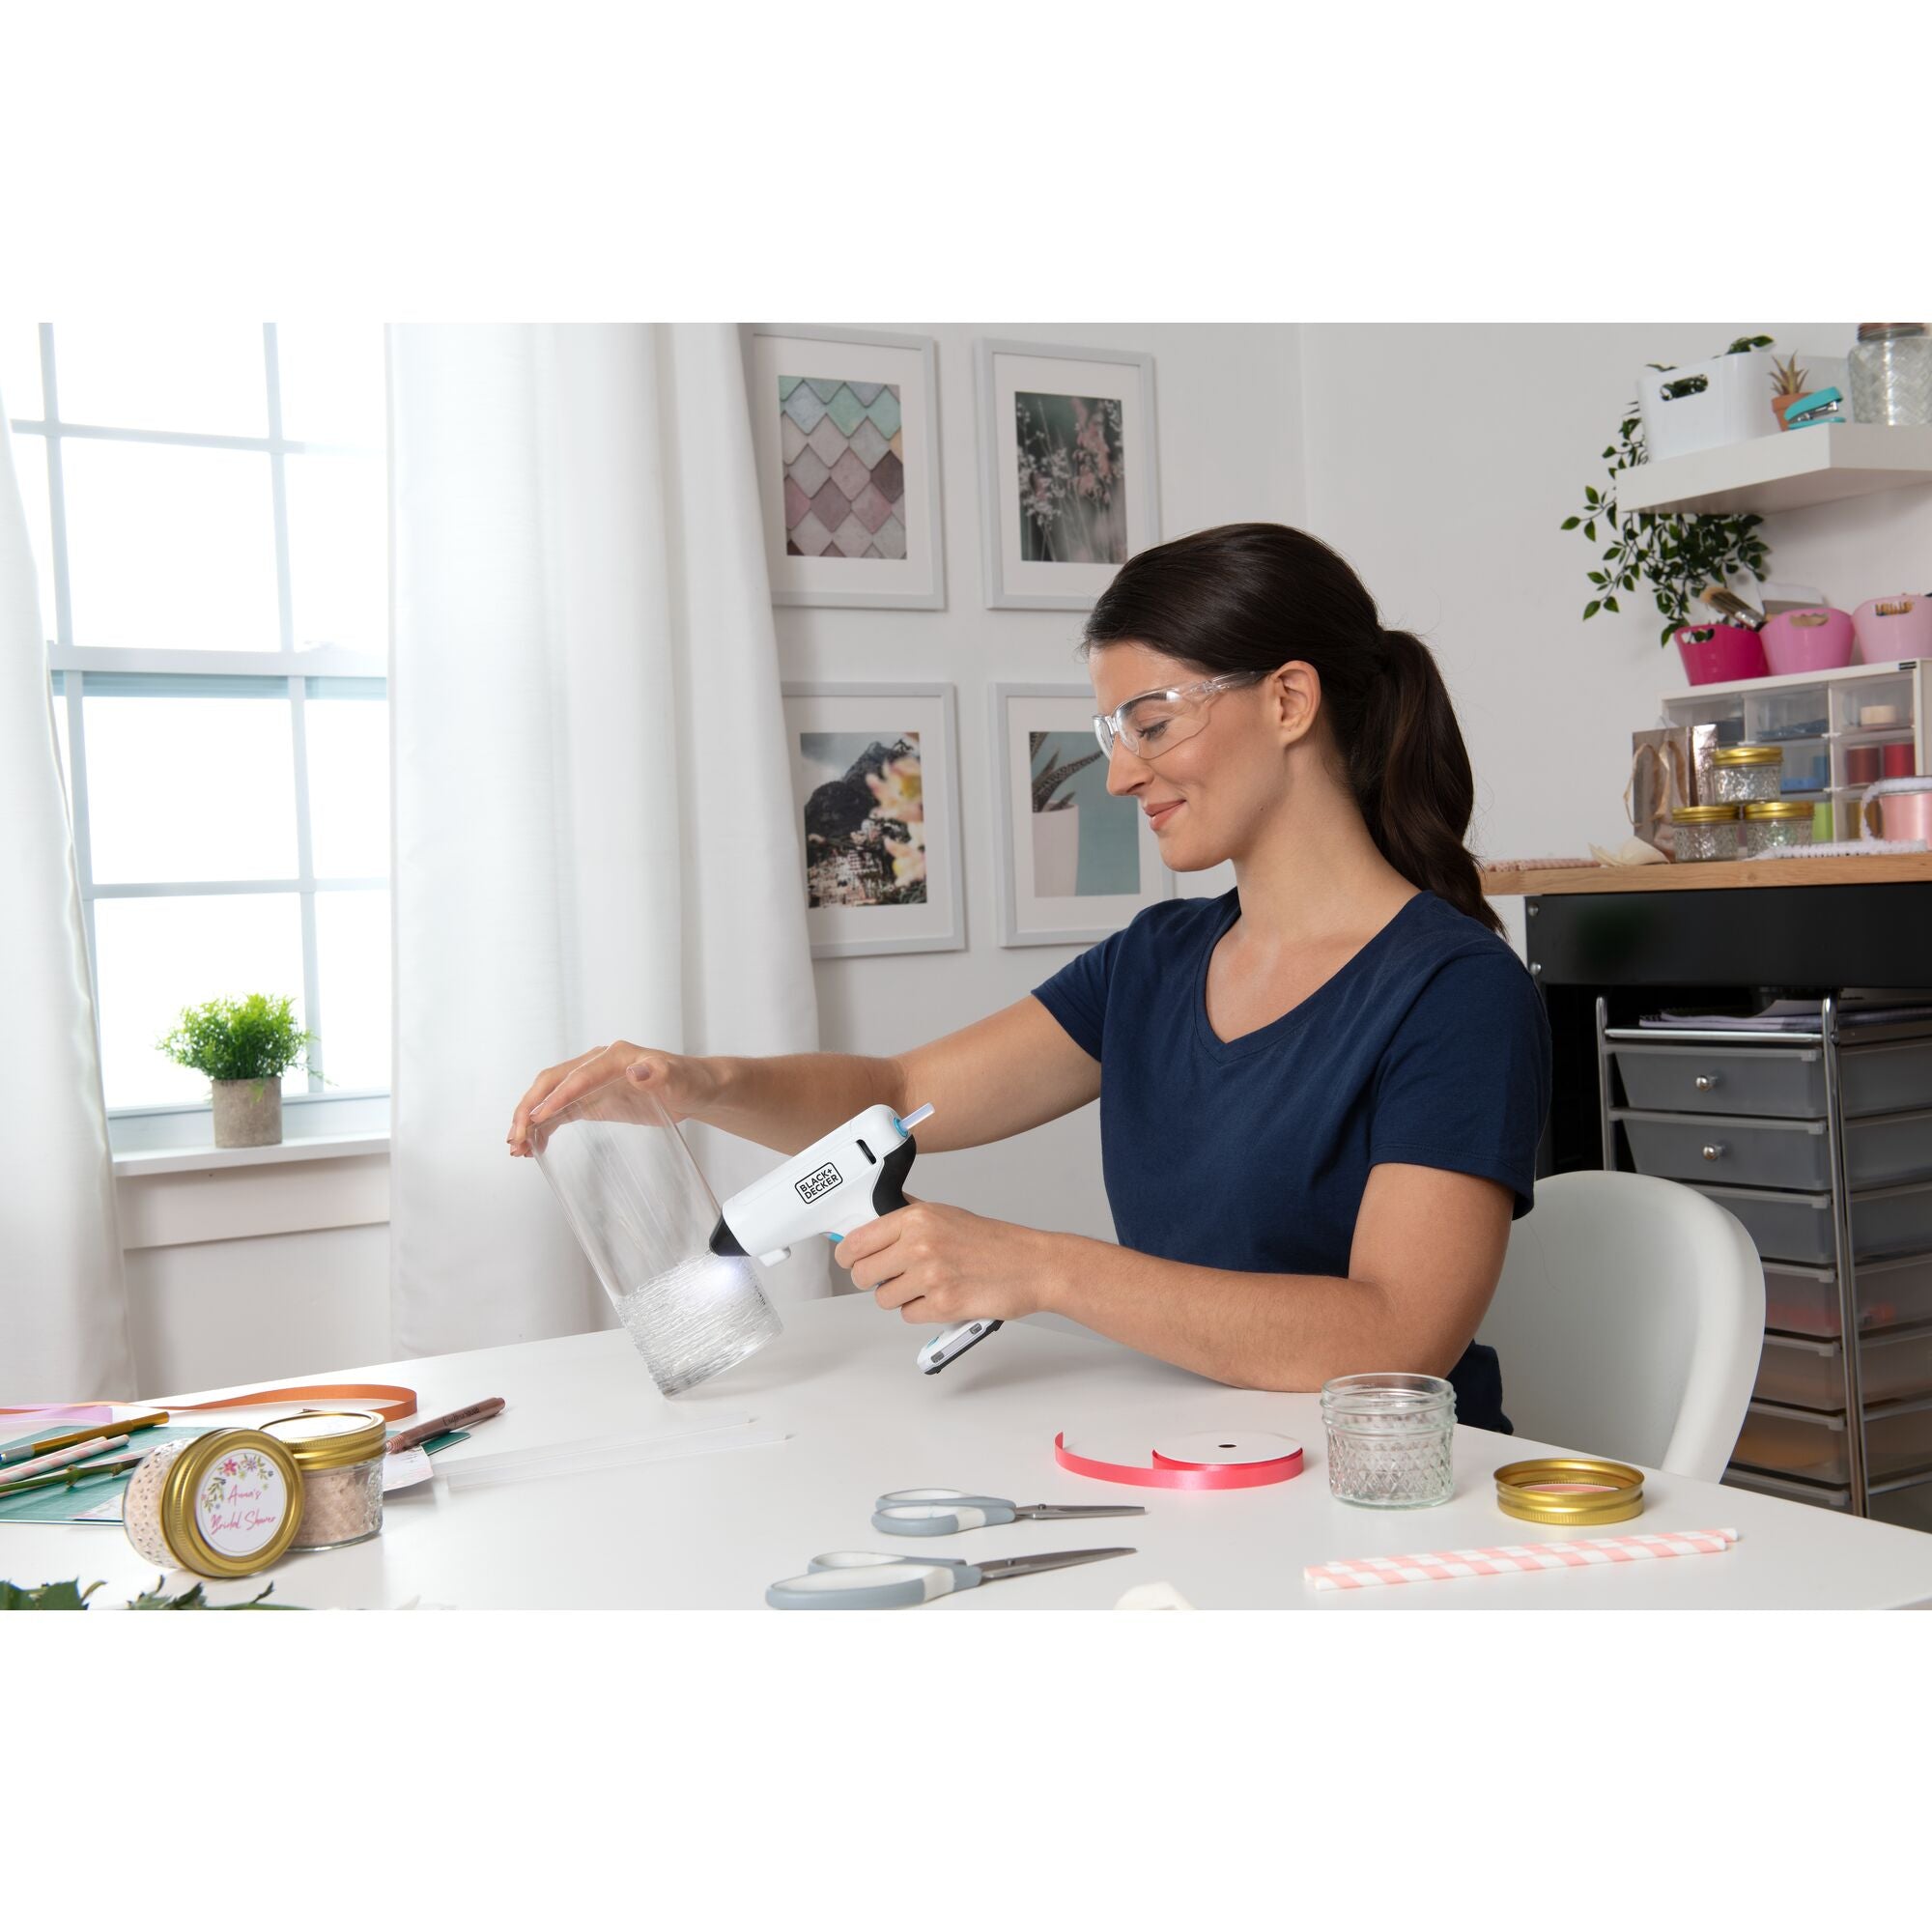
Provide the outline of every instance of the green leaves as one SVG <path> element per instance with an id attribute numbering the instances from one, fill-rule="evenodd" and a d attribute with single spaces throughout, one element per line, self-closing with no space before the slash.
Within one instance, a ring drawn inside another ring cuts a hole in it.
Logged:
<path id="1" fill-rule="evenodd" d="M 1582 610 L 1585 620 L 1605 611 L 1621 615 L 1614 591 L 1635 591 L 1643 582 L 1651 585 L 1657 610 L 1665 620 L 1660 641 L 1667 645 L 1677 627 L 1699 616 L 1693 602 L 1706 584 L 1723 582 L 1728 572 L 1745 567 L 1762 576 L 1770 554 L 1769 546 L 1758 532 L 1759 517 L 1677 516 L 1646 511 L 1622 516 L 1615 502 L 1615 476 L 1647 461 L 1639 409 L 1633 403 L 1618 427 L 1616 440 L 1601 452 L 1609 471 L 1605 488 L 1586 486 L 1581 506 L 1560 524 L 1563 530 L 1579 530 L 1593 546 L 1598 540 L 1600 523 L 1613 539 L 1599 554 L 1603 568 L 1587 572 L 1595 594 Z M 1738 338 L 1726 354 L 1773 346 L 1769 336 Z M 1650 364 L 1660 371 L 1670 365 Z"/>
<path id="2" fill-rule="evenodd" d="M 316 1036 L 303 1032 L 294 1016 L 292 1000 L 256 993 L 240 1000 L 216 998 L 198 1008 L 184 1009 L 173 1030 L 156 1044 L 167 1057 L 214 1080 L 273 1080 L 298 1063 Z"/>
<path id="3" fill-rule="evenodd" d="M 104 1585 L 98 1581 L 81 1590 L 76 1579 L 26 1588 L 0 1580 L 0 1610 L 83 1610 L 90 1607 L 86 1600 Z M 163 1593 L 164 1577 L 157 1577 L 155 1589 L 127 1602 L 127 1608 L 141 1610 L 193 1610 L 297 1609 L 296 1605 L 274 1605 L 265 1603 L 275 1587 L 270 1582 L 256 1597 L 242 1603 L 213 1605 L 206 1601 L 203 1583 L 198 1582 L 173 1599 Z"/>

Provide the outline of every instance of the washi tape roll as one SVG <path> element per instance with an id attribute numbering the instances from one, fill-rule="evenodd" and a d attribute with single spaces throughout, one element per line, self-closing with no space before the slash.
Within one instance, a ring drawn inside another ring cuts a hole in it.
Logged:
<path id="1" fill-rule="evenodd" d="M 1070 1444 L 1064 1430 L 1055 1437 L 1055 1458 L 1063 1468 L 1093 1479 L 1139 1487 L 1177 1490 L 1234 1490 L 1278 1484 L 1302 1472 L 1303 1447 L 1292 1438 L 1264 1432 L 1199 1432 L 1167 1439 L 1153 1447 L 1148 1464 L 1105 1459 L 1077 1438 Z"/>

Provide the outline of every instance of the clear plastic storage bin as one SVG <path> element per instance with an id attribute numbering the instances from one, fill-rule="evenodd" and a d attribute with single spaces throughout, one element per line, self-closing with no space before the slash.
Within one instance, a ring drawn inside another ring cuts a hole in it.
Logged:
<path id="1" fill-rule="evenodd" d="M 1828 1192 L 1832 1184 L 1830 1141 L 1827 1122 L 1721 1116 L 1697 1117 L 1612 1110 L 1625 1127 L 1634 1160 L 1639 1173 L 1690 1180 L 1709 1179 L 1742 1186 Z M 1852 1188 L 1891 1186 L 1932 1178 L 1932 1111 L 1847 1120 L 1844 1132 L 1847 1179 Z"/>
<path id="2" fill-rule="evenodd" d="M 1856 1267 L 1855 1285 L 1861 1332 L 1932 1320 L 1932 1255 L 1884 1261 L 1861 1261 Z M 1841 1312 L 1835 1268 L 1798 1267 L 1778 1263 L 1766 1263 L 1766 1328 L 1810 1337 L 1833 1337 L 1841 1332 Z"/>
<path id="3" fill-rule="evenodd" d="M 1754 1400 L 1818 1410 L 1845 1413 L 1843 1342 L 1805 1339 L 1767 1333 L 1754 1390 Z M 1879 1333 L 1863 1335 L 1860 1345 L 1861 1394 L 1867 1405 L 1932 1394 L 1932 1333 L 1907 1332 L 1889 1335 Z"/>
<path id="4" fill-rule="evenodd" d="M 1795 1409 L 1774 1408 L 1752 1402 L 1732 1459 L 1746 1467 L 1822 1484 L 1842 1484 L 1849 1481 L 1846 1443 L 1847 1419 L 1844 1413 L 1805 1413 Z M 1885 1413 L 1866 1410 L 1865 1433 L 1869 1484 L 1932 1468 L 1932 1405 Z"/>

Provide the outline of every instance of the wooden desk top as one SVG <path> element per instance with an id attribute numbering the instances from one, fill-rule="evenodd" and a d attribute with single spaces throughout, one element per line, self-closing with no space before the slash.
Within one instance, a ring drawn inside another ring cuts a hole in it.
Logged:
<path id="1" fill-rule="evenodd" d="M 1666 864 L 1630 867 L 1600 867 L 1520 871 L 1483 871 L 1483 891 L 1490 896 L 1714 890 L 1743 888 L 1916 882 L 1932 882 L 1932 851 L 1858 857 Z"/>

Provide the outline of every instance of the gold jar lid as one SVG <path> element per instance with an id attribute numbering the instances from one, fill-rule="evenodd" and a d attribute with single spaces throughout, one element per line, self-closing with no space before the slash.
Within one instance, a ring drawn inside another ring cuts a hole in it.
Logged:
<path id="1" fill-rule="evenodd" d="M 304 1410 L 265 1424 L 263 1429 L 288 1449 L 304 1475 L 357 1464 L 383 1453 L 387 1436 L 384 1417 L 368 1411 L 352 1410 L 330 1411 Z"/>
<path id="2" fill-rule="evenodd" d="M 184 1568 L 209 1577 L 241 1577 L 270 1566 L 286 1551 L 298 1529 L 302 1508 L 302 1476 L 289 1449 L 261 1430 L 218 1429 L 185 1443 L 167 1467 L 159 1500 L 159 1528 L 163 1542 Z"/>
<path id="3" fill-rule="evenodd" d="M 1744 815 L 1747 820 L 1809 820 L 1813 817 L 1815 805 L 1822 801 L 1814 800 L 1782 799 L 1776 801 L 1757 801 L 1745 803 Z"/>
<path id="4" fill-rule="evenodd" d="M 1588 1457 L 1562 1457 L 1507 1463 L 1495 1471 L 1497 1506 L 1503 1513 L 1519 1520 L 1569 1526 L 1598 1525 L 1626 1520 L 1640 1515 L 1643 1508 L 1643 1476 L 1641 1470 L 1619 1463 Z"/>
<path id="5" fill-rule="evenodd" d="M 1780 745 L 1751 744 L 1741 744 L 1715 749 L 1712 754 L 1713 766 L 1737 767 L 1781 764 L 1785 753 Z"/>
<path id="6" fill-rule="evenodd" d="M 1733 803 L 1720 805 L 1715 804 L 1674 808 L 1670 815 L 1672 825 L 1697 826 L 1738 822 L 1739 807 Z"/>

